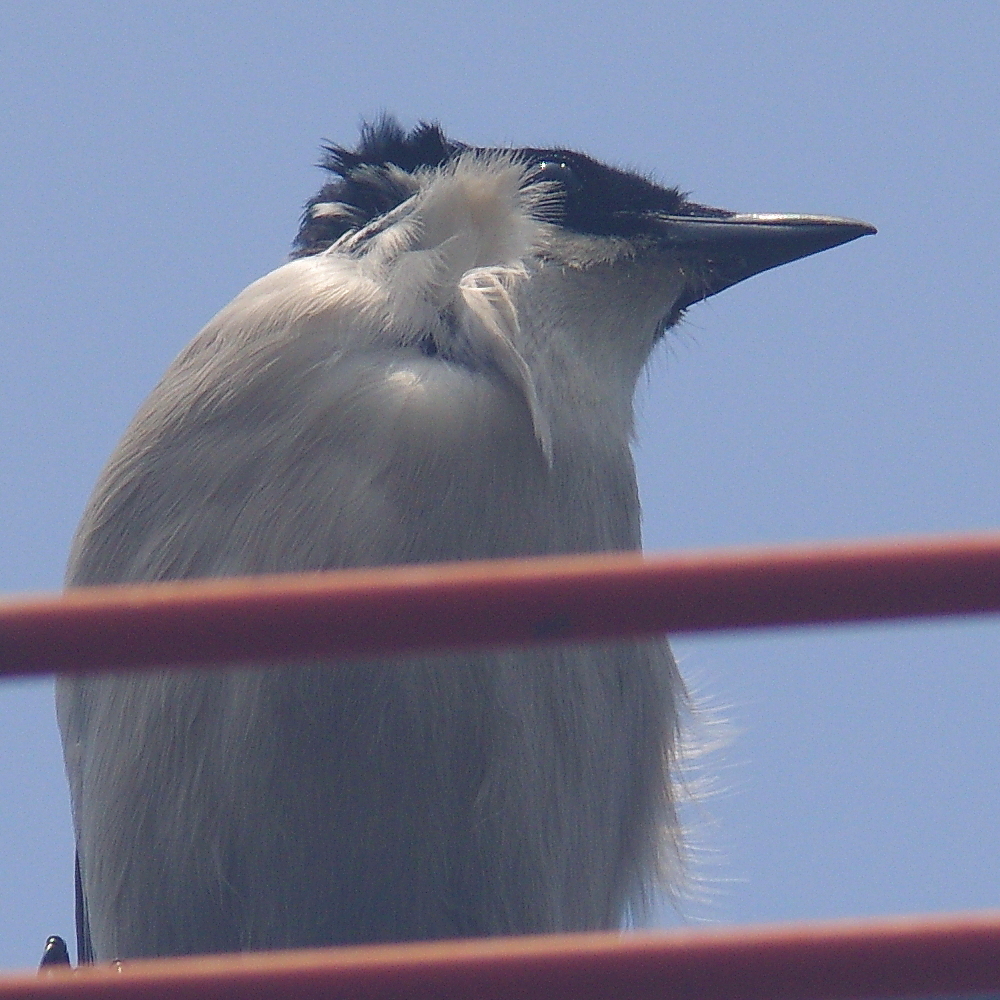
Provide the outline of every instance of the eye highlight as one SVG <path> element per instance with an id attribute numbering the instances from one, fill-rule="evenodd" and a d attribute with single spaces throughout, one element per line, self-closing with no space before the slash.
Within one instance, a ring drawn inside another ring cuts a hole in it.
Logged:
<path id="1" fill-rule="evenodd" d="M 569 195 L 574 193 L 582 187 L 582 182 L 571 166 L 564 160 L 544 160 L 539 162 L 533 167 L 528 176 L 529 183 L 552 182 L 559 183 Z"/>

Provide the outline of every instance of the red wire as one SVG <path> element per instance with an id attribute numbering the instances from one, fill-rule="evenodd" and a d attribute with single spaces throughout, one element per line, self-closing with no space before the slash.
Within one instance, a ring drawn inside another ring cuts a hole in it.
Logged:
<path id="1" fill-rule="evenodd" d="M 161 664 L 247 661 L 300 656 L 366 656 L 749 627 L 795 625 L 1000 611 L 1000 533 L 693 553 L 645 558 L 633 554 L 577 556 L 485 563 L 463 563 L 74 590 L 62 596 L 14 599 L 0 604 L 0 673 L 19 674 Z M 834 1000 L 851 997 L 926 996 L 935 992 L 1000 990 L 1000 915 L 982 915 L 644 935 L 593 935 L 506 939 L 164 960 L 43 975 L 0 977 L 0 998 L 240 998 L 380 1000 L 384 998 L 592 1000 L 615 997 L 690 1000 Z"/>
<path id="2" fill-rule="evenodd" d="M 171 664 L 202 664 L 269 660 L 284 657 L 354 657 L 614 638 L 732 628 L 810 624 L 1000 611 L 1000 533 L 981 535 L 900 539 L 687 553 L 643 558 L 636 554 L 605 554 L 348 570 L 336 572 L 79 589 L 60 596 L 9 600 L 0 605 L 0 672 L 7 675 Z"/>
<path id="3" fill-rule="evenodd" d="M 1000 913 L 818 923 L 706 931 L 685 931 L 655 934 L 591 934 L 362 947 L 160 960 L 91 967 L 83 971 L 0 978 L 0 1000 L 112 998 L 116 1000 L 246 1000 L 531 1000 L 831 1000 L 899 996 L 912 997 L 1000 990 Z"/>

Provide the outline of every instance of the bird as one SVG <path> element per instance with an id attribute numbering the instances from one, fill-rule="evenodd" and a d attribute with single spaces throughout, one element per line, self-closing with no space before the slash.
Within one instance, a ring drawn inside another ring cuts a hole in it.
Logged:
<path id="1" fill-rule="evenodd" d="M 60 970 L 71 965 L 68 948 L 64 939 L 56 935 L 47 937 L 39 967 L 40 974 L 47 974 L 53 971 Z"/>
<path id="2" fill-rule="evenodd" d="M 635 387 L 653 350 L 693 305 L 755 274 L 876 231 L 864 222 L 827 216 L 742 214 L 698 204 L 681 191 L 570 149 L 472 146 L 450 138 L 435 121 L 407 128 L 387 114 L 363 124 L 356 146 L 324 145 L 324 186 L 306 205 L 289 260 L 236 295 L 179 354 L 139 410 L 98 479 L 70 548 L 68 587 L 641 548 L 640 509 L 632 453 Z M 91 960 L 620 928 L 683 869 L 684 846 L 676 808 L 680 721 L 687 694 L 666 638 L 349 662 L 241 663 L 62 676 L 56 696 L 76 837 L 79 956 Z"/>

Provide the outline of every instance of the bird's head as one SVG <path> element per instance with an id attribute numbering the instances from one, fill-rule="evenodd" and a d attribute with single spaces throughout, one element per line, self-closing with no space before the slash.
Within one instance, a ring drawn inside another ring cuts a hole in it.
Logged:
<path id="1" fill-rule="evenodd" d="M 344 267 L 355 267 L 355 289 L 371 305 L 372 328 L 383 344 L 475 370 L 500 372 L 527 400 L 543 450 L 550 452 L 553 423 L 563 414 L 600 411 L 604 429 L 617 418 L 627 438 L 635 383 L 655 343 L 691 305 L 757 273 L 875 232 L 866 222 L 821 216 L 740 214 L 695 203 L 678 190 L 567 149 L 472 147 L 448 138 L 438 125 L 423 123 L 408 133 L 392 118 L 365 125 L 357 149 L 328 145 L 322 165 L 333 177 L 307 205 L 291 256 L 336 267 L 341 288 Z"/>
<path id="2" fill-rule="evenodd" d="M 322 166 L 335 176 L 307 205 L 294 245 L 293 258 L 321 253 L 348 237 L 363 234 L 353 245 L 361 247 L 409 214 L 395 211 L 431 186 L 434 180 L 462 160 L 471 174 L 477 167 L 487 174 L 502 164 L 516 167 L 520 198 L 511 198 L 509 211 L 528 211 L 537 222 L 545 224 L 544 236 L 532 248 L 538 261 L 583 268 L 618 260 L 667 255 L 675 260 L 685 279 L 664 320 L 664 329 L 676 323 L 686 308 L 753 275 L 875 232 L 875 227 L 857 220 L 817 215 L 743 214 L 695 203 L 676 187 L 664 187 L 639 174 L 605 165 L 584 154 L 564 149 L 473 147 L 446 137 L 438 124 L 422 123 L 408 134 L 392 117 L 362 126 L 361 141 L 355 150 L 328 144 Z"/>

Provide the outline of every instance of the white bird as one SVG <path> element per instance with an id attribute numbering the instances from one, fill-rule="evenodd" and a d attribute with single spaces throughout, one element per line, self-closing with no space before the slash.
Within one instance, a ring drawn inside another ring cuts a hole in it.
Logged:
<path id="1" fill-rule="evenodd" d="M 679 192 L 565 149 L 477 149 L 448 139 L 435 124 L 407 132 L 387 118 L 364 127 L 357 150 L 328 146 L 324 165 L 333 178 L 307 206 L 291 261 L 247 287 L 183 350 L 139 411 L 101 475 L 75 537 L 67 577 L 70 586 L 492 557 L 638 549 L 640 514 L 630 444 L 635 384 L 652 350 L 688 306 L 756 273 L 875 231 L 863 222 L 816 216 L 740 215 L 695 204 Z M 360 663 L 321 662 L 93 675 L 59 680 L 57 700 L 77 838 L 81 958 L 109 959 L 344 943 L 616 928 L 676 859 L 680 843 L 671 784 L 683 687 L 666 640 Z"/>

